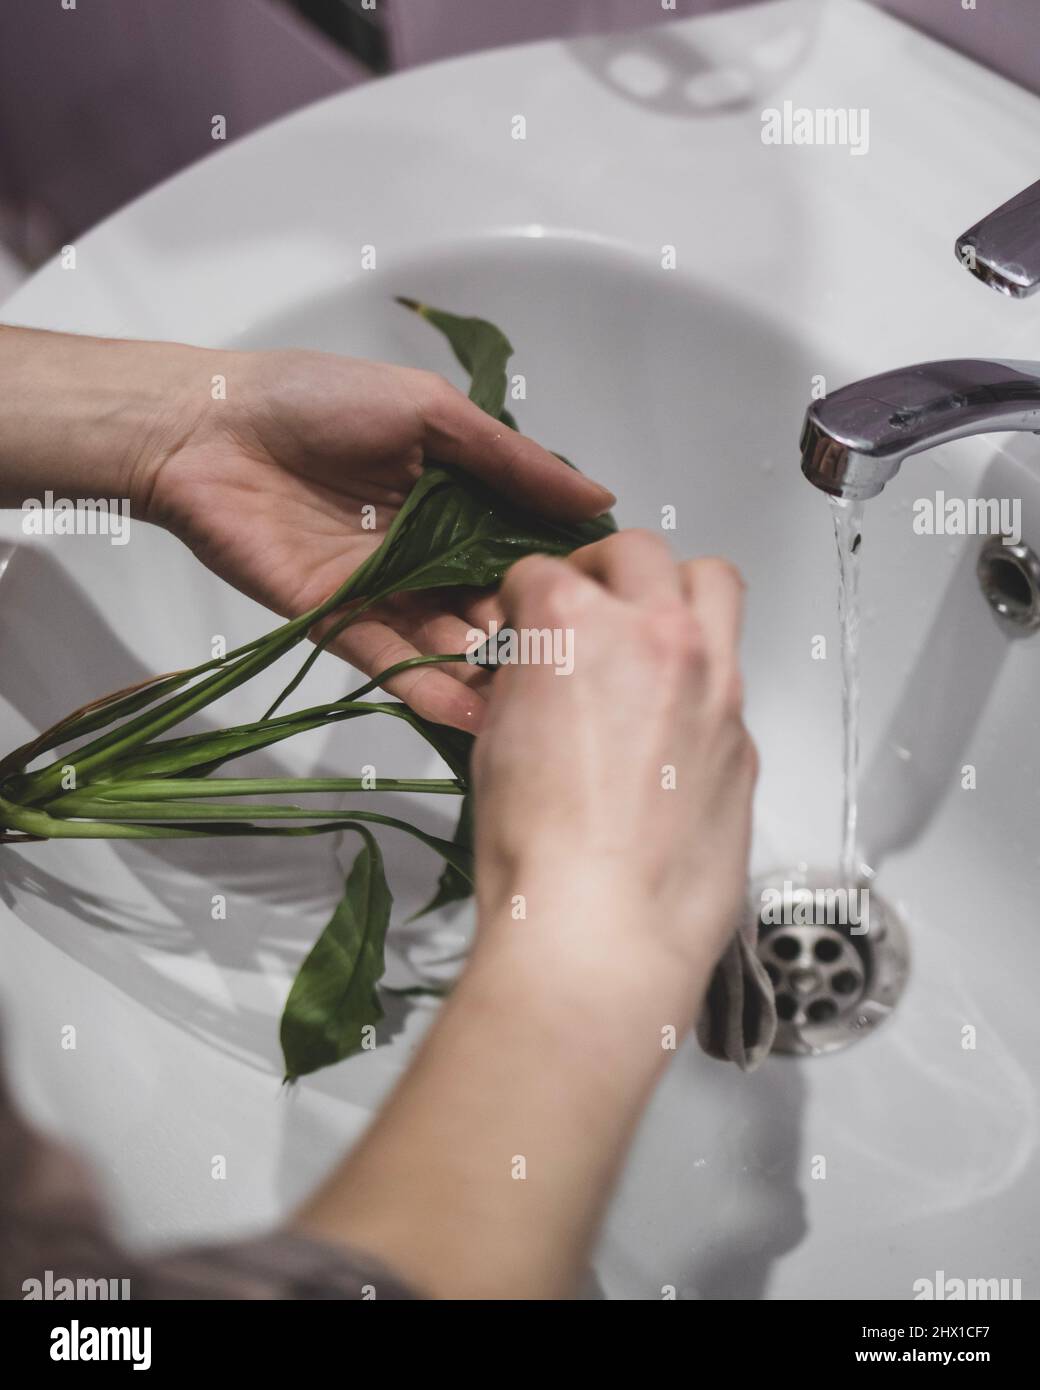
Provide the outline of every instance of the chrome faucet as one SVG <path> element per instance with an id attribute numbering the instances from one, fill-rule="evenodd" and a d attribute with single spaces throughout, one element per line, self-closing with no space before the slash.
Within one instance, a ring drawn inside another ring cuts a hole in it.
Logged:
<path id="1" fill-rule="evenodd" d="M 1040 431 L 1040 362 L 958 359 L 913 365 L 860 380 L 812 404 L 806 412 L 801 438 L 802 472 L 813 484 L 829 494 L 849 500 L 864 500 L 879 494 L 906 457 L 960 437 L 996 431 Z M 957 238 L 956 251 L 963 264 L 984 283 L 1012 297 L 1023 298 L 1040 289 L 1040 184 L 1036 182 Z"/>

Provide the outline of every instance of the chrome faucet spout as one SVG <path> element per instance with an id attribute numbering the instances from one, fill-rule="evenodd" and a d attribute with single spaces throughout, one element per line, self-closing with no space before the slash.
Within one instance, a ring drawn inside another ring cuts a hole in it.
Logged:
<path id="1" fill-rule="evenodd" d="M 956 243 L 957 256 L 969 271 L 991 287 L 1011 297 L 1024 298 L 1040 290 L 1040 180 L 999 207 L 960 236 Z"/>
<path id="2" fill-rule="evenodd" d="M 957 438 L 999 431 L 1040 431 L 1040 362 L 961 359 L 917 364 L 884 373 L 847 386 L 810 405 L 805 416 L 801 438 L 802 474 L 826 493 L 850 500 L 864 500 L 879 494 L 907 457 Z"/>
<path id="3" fill-rule="evenodd" d="M 825 492 L 851 501 L 877 496 L 907 457 L 957 438 L 999 431 L 1040 431 L 1040 362 L 958 359 L 917 364 L 863 379 L 809 406 L 804 419 L 801 438 L 802 474 Z M 981 281 L 1007 295 L 1021 299 L 1040 289 L 1040 180 L 1002 205 L 958 238 L 956 248 L 959 259 Z"/>

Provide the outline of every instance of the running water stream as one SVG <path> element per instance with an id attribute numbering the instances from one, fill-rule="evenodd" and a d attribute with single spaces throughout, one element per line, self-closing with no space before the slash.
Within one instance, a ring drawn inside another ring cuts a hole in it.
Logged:
<path id="1" fill-rule="evenodd" d="M 854 889 L 859 877 L 856 860 L 856 839 L 858 808 L 859 717 L 859 636 L 860 620 L 859 587 L 860 550 L 863 503 L 831 498 L 835 537 L 839 564 L 838 609 L 841 638 L 842 710 L 843 722 L 843 822 L 840 867 L 840 887 Z"/>

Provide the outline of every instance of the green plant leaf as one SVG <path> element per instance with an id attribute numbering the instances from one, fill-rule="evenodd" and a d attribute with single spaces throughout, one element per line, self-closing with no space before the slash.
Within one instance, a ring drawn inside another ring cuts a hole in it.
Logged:
<path id="1" fill-rule="evenodd" d="M 399 295 L 397 302 L 420 315 L 443 333 L 459 362 L 471 376 L 470 399 L 489 414 L 498 418 L 503 410 L 507 386 L 506 365 L 513 352 L 511 343 L 496 326 L 480 318 L 459 316 Z"/>
<path id="2" fill-rule="evenodd" d="M 364 842 L 349 873 L 342 899 L 296 976 L 281 1018 L 280 1037 L 287 1082 L 346 1058 L 361 1049 L 365 1027 L 376 1024 L 384 1015 L 376 987 L 385 970 L 384 945 L 392 902 L 378 845 L 370 832 L 358 830 Z"/>
<path id="3" fill-rule="evenodd" d="M 93 777 L 78 778 L 78 791 L 57 795 L 45 804 L 60 805 L 64 797 L 76 795 L 89 788 L 103 795 L 110 785 L 159 777 L 204 777 L 238 757 L 273 745 L 304 731 L 374 714 L 383 714 L 407 722 L 436 750 L 457 778 L 465 775 L 472 735 L 424 720 L 401 702 L 353 701 L 349 699 L 316 706 L 272 719 L 210 732 L 158 741 L 133 750 L 121 759 L 108 764 Z"/>
<path id="4" fill-rule="evenodd" d="M 427 466 L 420 480 L 398 514 L 405 517 L 392 547 L 381 547 L 359 591 L 375 600 L 393 594 L 445 587 L 497 587 L 511 565 L 524 556 L 537 552 L 561 556 L 610 534 L 615 525 L 609 516 L 579 523 L 554 523 L 521 510 L 476 480 L 444 465 Z"/>
<path id="5" fill-rule="evenodd" d="M 415 920 L 449 905 L 469 898 L 473 891 L 472 876 L 468 877 L 447 860 L 438 880 L 437 888 L 431 900 L 410 919 Z M 453 838 L 453 844 L 473 854 L 474 823 L 472 793 L 467 793 L 463 801 Z"/>
<path id="6" fill-rule="evenodd" d="M 275 719 L 234 726 L 224 729 L 152 742 L 108 764 L 94 777 L 83 777 L 77 764 L 77 780 L 80 787 L 92 786 L 101 789 L 111 782 L 159 777 L 199 776 L 215 770 L 234 759 L 276 744 L 299 733 L 375 713 L 397 714 L 397 705 L 372 702 L 331 703 L 313 707 Z"/>

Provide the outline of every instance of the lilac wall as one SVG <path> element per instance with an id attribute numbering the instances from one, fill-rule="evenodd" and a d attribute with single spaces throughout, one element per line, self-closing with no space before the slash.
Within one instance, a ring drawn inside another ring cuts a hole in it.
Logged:
<path id="1" fill-rule="evenodd" d="M 0 236 L 31 263 L 136 195 L 218 146 L 211 138 L 211 116 L 226 115 L 230 140 L 292 109 L 367 77 L 367 72 L 275 0 L 79 0 L 75 10 L 65 11 L 57 0 L 0 0 Z"/>
<path id="2" fill-rule="evenodd" d="M 406 67 L 456 53 L 554 35 L 572 35 L 669 21 L 674 14 L 662 12 L 660 0 L 383 0 L 389 16 L 396 65 Z M 884 8 L 1026 86 L 1040 94 L 1040 0 L 977 0 L 977 10 L 963 10 L 961 0 L 874 0 Z M 727 8 L 747 0 L 677 0 L 675 15 L 689 15 Z"/>
<path id="3" fill-rule="evenodd" d="M 0 238 L 33 263 L 128 200 L 216 147 L 210 136 L 210 119 L 216 112 L 226 116 L 231 140 L 286 112 L 369 77 L 367 71 L 279 0 L 79 0 L 75 11 L 65 11 L 58 0 L 0 0 Z M 662 11 L 660 0 L 378 0 L 378 12 L 389 26 L 394 66 L 403 67 L 510 42 L 624 29 L 727 8 L 743 0 L 676 0 L 676 11 Z M 1040 0 L 977 0 L 977 10 L 964 10 L 960 0 L 874 0 L 877 4 L 1040 93 Z"/>
<path id="4" fill-rule="evenodd" d="M 567 36 L 627 29 L 728 8 L 747 0 L 676 0 L 674 11 L 663 12 L 660 0 L 386 0 L 396 67 L 408 67 L 449 55 L 553 36 Z"/>
<path id="5" fill-rule="evenodd" d="M 959 0 L 876 0 L 882 7 L 1034 91 L 1040 94 L 1040 0 L 977 0 L 976 10 L 964 10 Z"/>

